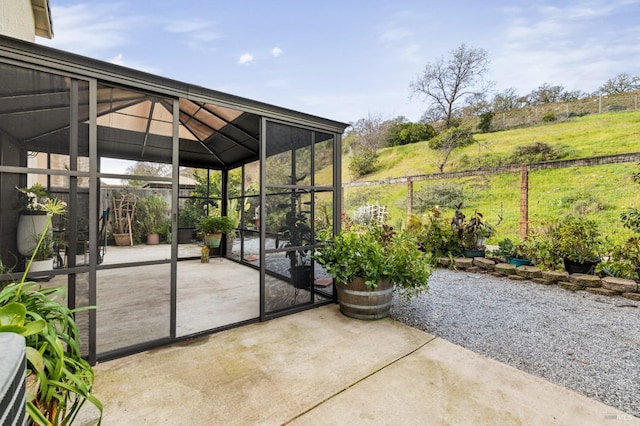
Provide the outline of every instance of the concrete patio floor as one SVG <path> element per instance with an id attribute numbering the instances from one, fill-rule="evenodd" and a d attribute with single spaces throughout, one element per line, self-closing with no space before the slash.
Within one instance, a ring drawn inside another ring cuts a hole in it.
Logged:
<path id="1" fill-rule="evenodd" d="M 192 425 L 196 424 L 265 425 L 293 424 L 297 425 L 384 424 L 388 425 L 507 424 L 550 425 L 639 425 L 640 421 L 613 408 L 390 319 L 362 321 L 344 317 L 335 304 L 265 322 L 249 325 L 163 348 L 95 365 L 95 393 L 105 406 L 103 425 Z M 79 420 L 80 425 L 95 424 L 95 410 L 85 406 Z"/>

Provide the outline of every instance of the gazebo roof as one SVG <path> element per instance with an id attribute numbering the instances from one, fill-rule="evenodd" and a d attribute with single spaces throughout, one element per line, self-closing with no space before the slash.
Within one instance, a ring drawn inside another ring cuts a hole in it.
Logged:
<path id="1" fill-rule="evenodd" d="M 342 123 L 188 84 L 108 63 L 6 37 L 0 36 L 0 57 L 12 58 L 59 69 L 81 77 L 98 78 L 97 115 L 99 151 L 100 155 L 140 161 L 164 161 L 171 156 L 173 99 L 178 98 L 179 115 L 180 165 L 194 167 L 229 168 L 258 159 L 261 121 L 265 117 L 314 128 L 321 131 L 342 133 L 348 124 Z M 69 79 L 63 76 L 34 72 L 16 72 L 7 76 L 0 83 L 0 126 L 28 149 L 34 151 L 45 150 L 67 155 L 69 132 Z M 89 101 L 89 85 L 79 85 L 78 92 L 81 102 L 79 108 L 79 137 L 88 139 Z M 14 119 L 22 115 L 28 120 L 30 125 L 16 125 L 21 121 Z M 46 88 L 46 92 L 29 90 L 33 85 Z M 273 154 L 273 146 L 268 153 Z"/>

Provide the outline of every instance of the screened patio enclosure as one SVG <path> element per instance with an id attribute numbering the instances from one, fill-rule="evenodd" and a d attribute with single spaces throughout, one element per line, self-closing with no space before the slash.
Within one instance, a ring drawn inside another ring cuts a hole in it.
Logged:
<path id="1" fill-rule="evenodd" d="M 69 307 L 98 306 L 77 316 L 85 352 L 92 362 L 132 353 L 190 337 L 290 313 L 333 301 L 335 296 L 331 279 L 309 256 L 321 239 L 340 229 L 340 146 L 345 124 L 198 87 L 52 49 L 0 36 L 0 281 L 19 279 L 40 237 L 44 237 L 28 276 L 43 286 L 64 286 Z M 228 216 L 235 227 L 205 259 L 198 223 L 204 216 Z M 27 208 L 25 189 L 46 191 L 40 196 L 58 198 L 67 202 L 66 214 L 54 216 L 48 232 L 43 231 L 41 215 Z"/>

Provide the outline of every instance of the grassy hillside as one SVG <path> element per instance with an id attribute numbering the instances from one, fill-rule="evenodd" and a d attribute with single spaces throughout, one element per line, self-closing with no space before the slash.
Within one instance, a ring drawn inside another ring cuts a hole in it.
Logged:
<path id="1" fill-rule="evenodd" d="M 640 112 L 633 111 L 593 115 L 572 119 L 565 122 L 492 133 L 475 135 L 478 143 L 454 152 L 444 171 L 472 169 L 485 165 L 507 164 L 515 147 L 537 142 L 544 142 L 561 150 L 565 155 L 563 159 L 578 158 L 640 151 Z M 611 165 L 531 172 L 529 178 L 530 195 L 529 204 L 529 218 L 534 224 L 545 218 L 563 215 L 570 212 L 588 215 L 601 223 L 605 232 L 617 240 L 627 235 L 619 223 L 620 210 L 625 207 L 640 207 L 640 186 L 631 181 L 631 173 L 639 168 L 633 163 Z M 504 218 L 498 229 L 499 233 L 495 239 L 516 236 L 518 231 L 519 207 L 519 174 L 506 174 L 483 177 L 473 177 L 449 181 L 449 185 L 462 190 L 466 210 L 478 209 L 493 223 L 501 213 Z M 360 179 L 369 180 L 437 172 L 432 153 L 425 141 L 417 144 L 381 149 L 377 172 Z M 407 184 L 350 188 L 345 189 L 345 211 L 367 202 L 385 204 L 391 212 L 391 220 L 395 225 L 403 222 L 406 212 Z M 421 182 L 414 185 L 414 197 L 419 198 L 435 182 Z M 350 182 L 347 167 L 350 159 L 346 155 L 343 159 L 343 182 Z"/>

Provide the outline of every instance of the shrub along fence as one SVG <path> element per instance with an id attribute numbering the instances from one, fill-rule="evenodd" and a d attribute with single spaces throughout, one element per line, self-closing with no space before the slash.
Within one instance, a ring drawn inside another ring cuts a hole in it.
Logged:
<path id="1" fill-rule="evenodd" d="M 632 180 L 632 173 L 637 172 L 640 152 L 632 153 L 526 164 L 409 176 L 371 181 L 352 182 L 343 184 L 343 206 L 347 214 L 365 204 L 378 204 L 387 206 L 390 213 L 390 223 L 397 226 L 403 223 L 408 215 L 419 215 L 436 206 L 446 213 L 453 213 L 454 205 L 460 202 L 464 203 L 463 210 L 471 213 L 475 210 L 482 212 L 487 222 L 496 223 L 502 218 L 495 241 L 508 237 L 526 238 L 530 226 L 546 219 L 573 213 L 589 216 L 598 222 L 605 233 L 616 241 L 629 236 L 629 231 L 623 228 L 620 219 L 620 213 L 627 207 L 640 207 L 638 187 Z"/>

